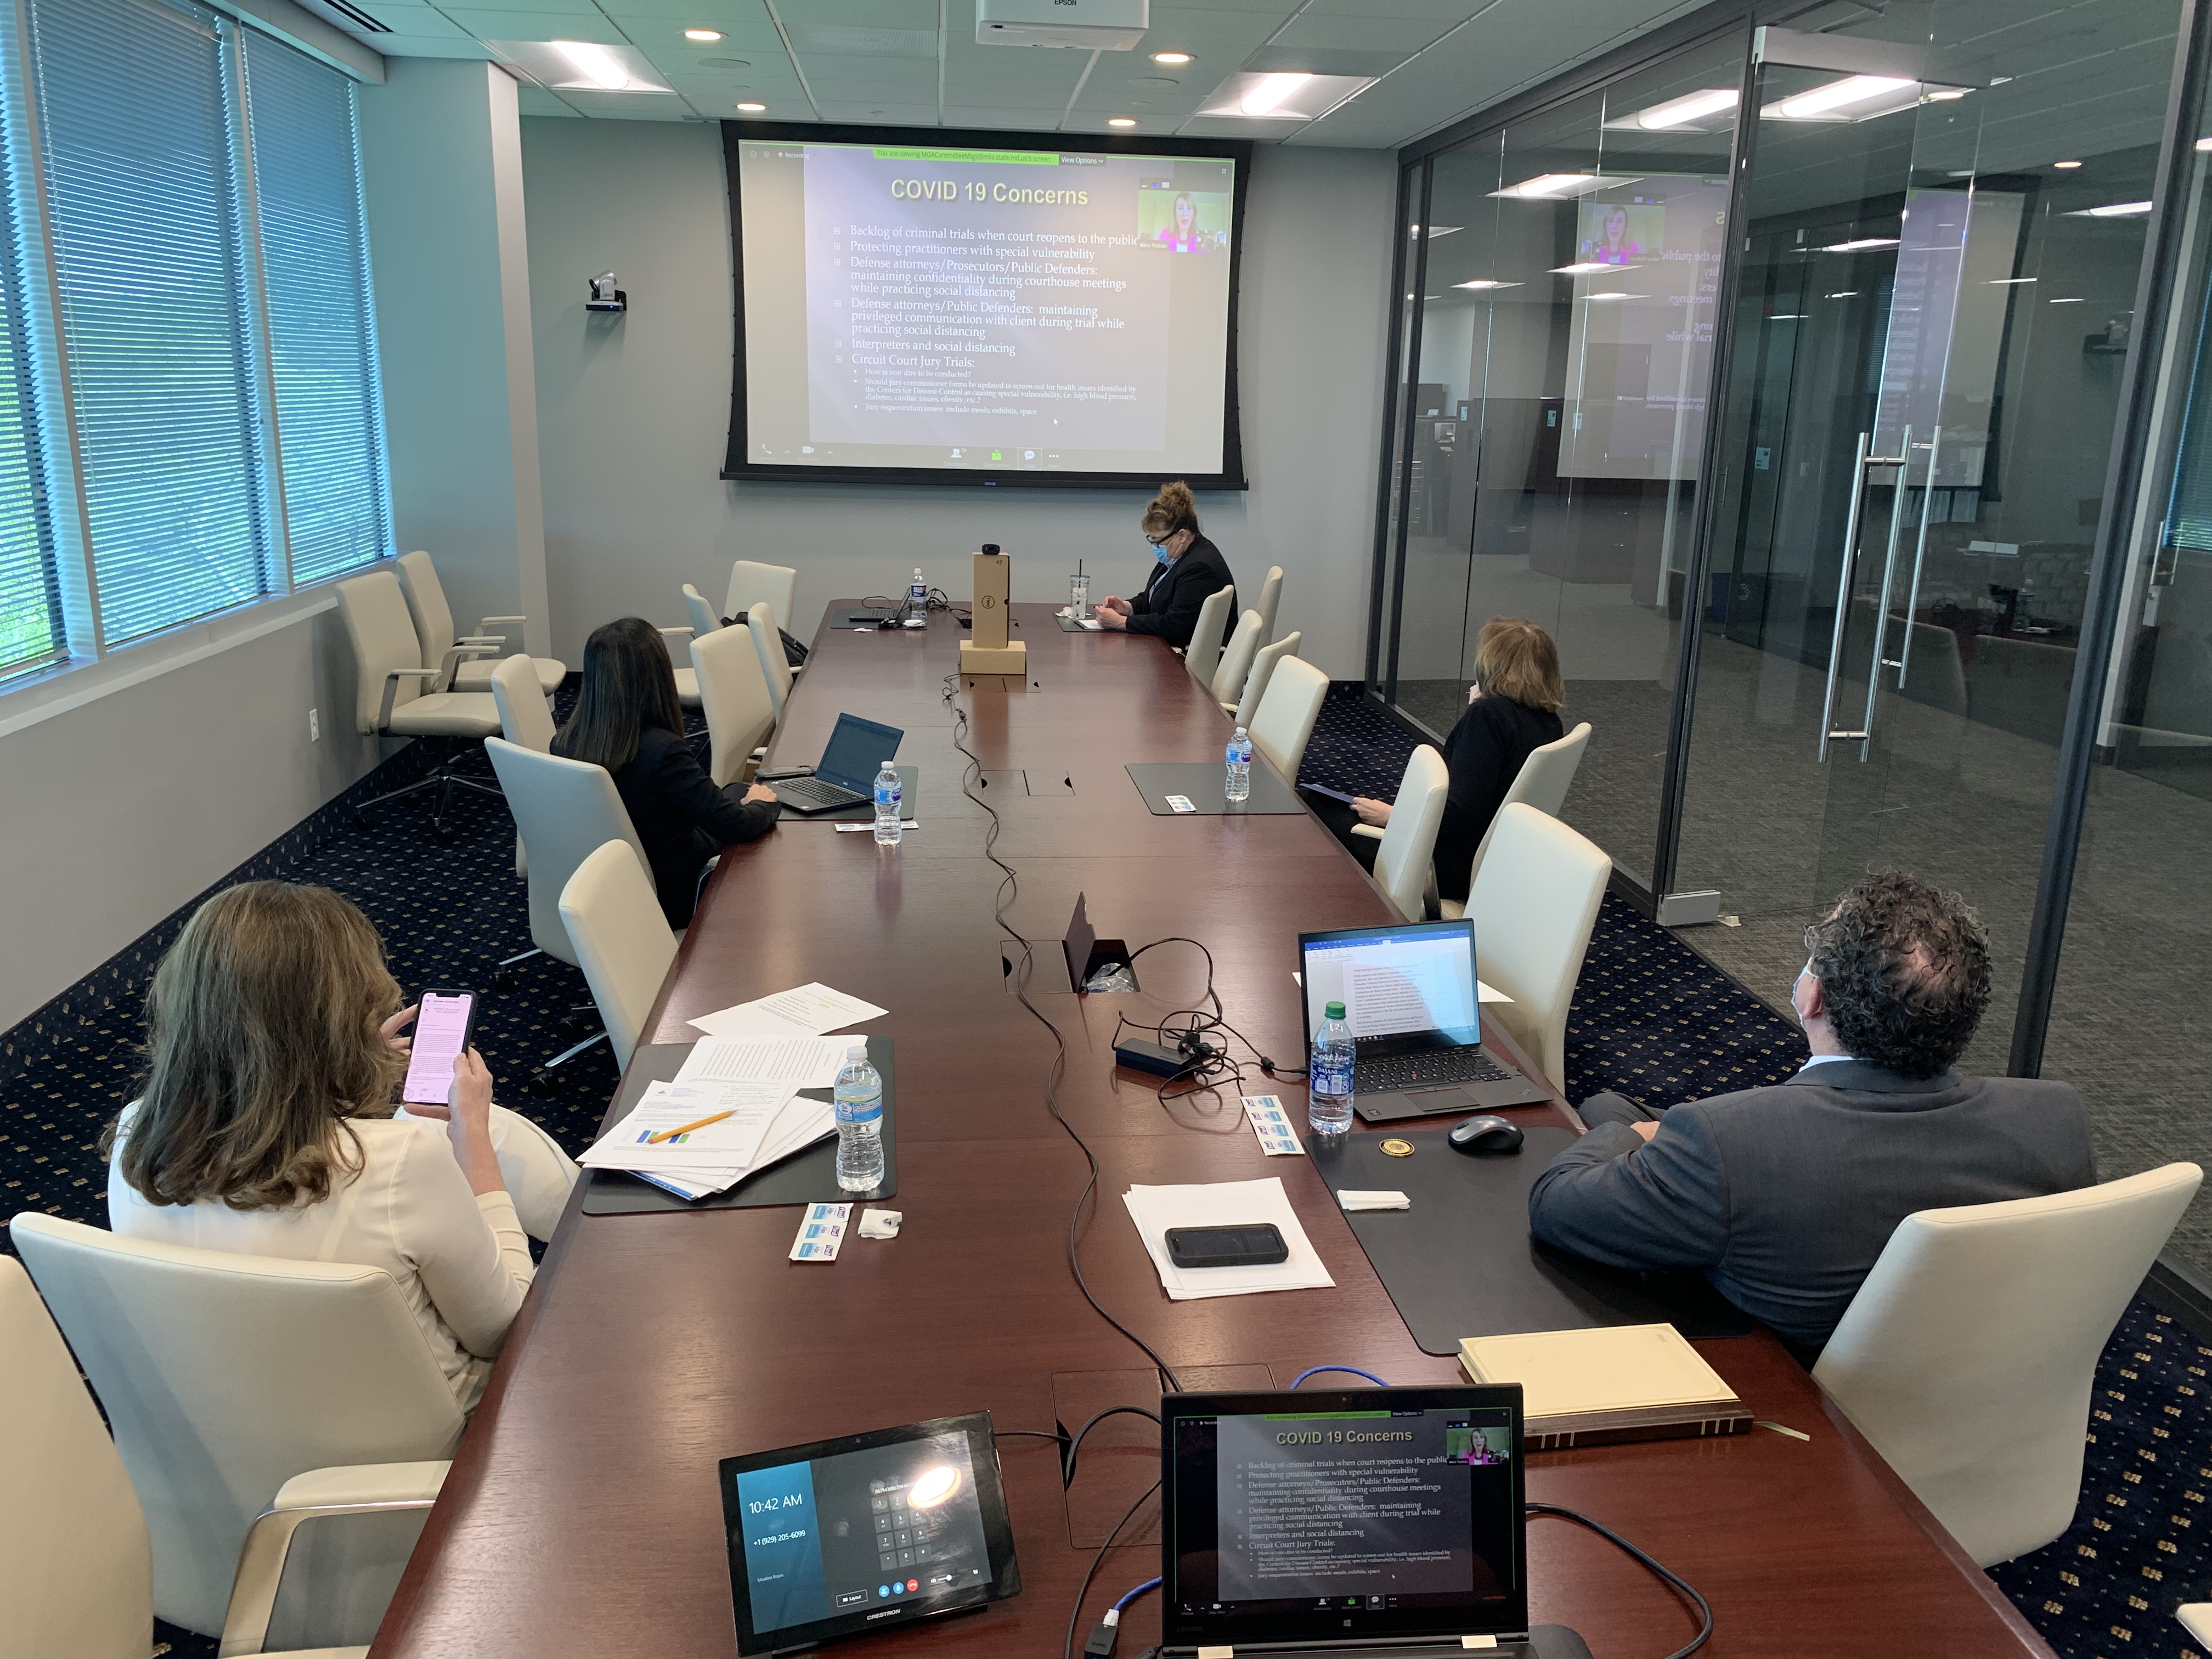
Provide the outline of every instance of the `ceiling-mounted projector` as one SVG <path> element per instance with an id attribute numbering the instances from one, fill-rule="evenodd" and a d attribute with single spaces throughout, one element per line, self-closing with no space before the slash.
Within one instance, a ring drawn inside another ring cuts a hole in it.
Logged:
<path id="1" fill-rule="evenodd" d="M 978 44 L 1064 47 L 1096 51 L 1129 51 L 1137 46 L 1148 27 L 1149 0 L 976 0 L 976 38 Z"/>

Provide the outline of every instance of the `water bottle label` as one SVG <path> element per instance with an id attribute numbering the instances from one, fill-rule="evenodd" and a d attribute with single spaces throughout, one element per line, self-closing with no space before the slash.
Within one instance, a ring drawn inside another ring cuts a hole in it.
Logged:
<path id="1" fill-rule="evenodd" d="M 879 810 L 886 805 L 896 807 L 901 804 L 902 798 L 902 786 L 897 782 L 887 785 L 879 783 L 875 788 L 875 800 Z"/>
<path id="2" fill-rule="evenodd" d="M 860 1102 L 838 1101 L 836 1104 L 836 1121 L 841 1124 L 861 1124 L 878 1122 L 882 1115 L 882 1101 L 879 1094 L 867 1100 Z"/>

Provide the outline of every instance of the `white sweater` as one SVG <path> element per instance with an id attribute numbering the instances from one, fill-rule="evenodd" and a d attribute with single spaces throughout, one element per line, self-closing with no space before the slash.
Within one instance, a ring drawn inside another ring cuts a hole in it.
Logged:
<path id="1" fill-rule="evenodd" d="M 362 1169 L 319 1203 L 283 1210 L 238 1211 L 214 1200 L 185 1206 L 153 1206 L 127 1183 L 112 1162 L 107 1190 L 111 1229 L 120 1236 L 240 1254 L 378 1267 L 390 1273 L 464 1407 L 473 1406 L 534 1275 L 529 1244 L 507 1192 L 472 1195 L 440 1123 L 402 1118 L 352 1120 L 362 1151 Z M 118 1137 L 118 1154 L 136 1109 L 136 1102 L 123 1115 Z"/>

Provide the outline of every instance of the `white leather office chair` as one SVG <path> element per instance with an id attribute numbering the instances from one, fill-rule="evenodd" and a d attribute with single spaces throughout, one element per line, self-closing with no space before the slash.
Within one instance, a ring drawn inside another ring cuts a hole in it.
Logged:
<path id="1" fill-rule="evenodd" d="M 1234 712 L 1235 724 L 1245 727 L 1248 732 L 1278 664 L 1285 657 L 1296 657 L 1302 638 L 1300 632 L 1292 632 L 1279 641 L 1261 647 L 1256 653 L 1247 677 L 1241 698 Z"/>
<path id="2" fill-rule="evenodd" d="M 445 675 L 443 689 L 462 691 L 489 690 L 491 663 L 485 659 L 498 655 L 508 635 L 492 632 L 495 625 L 520 629 L 527 621 L 523 616 L 481 617 L 475 635 L 456 639 L 453 615 L 429 555 L 418 550 L 398 556 L 398 572 L 418 635 L 423 664 L 440 663 Z M 565 664 L 552 659 L 530 659 L 542 690 L 549 695 L 559 688 L 567 672 Z"/>
<path id="3" fill-rule="evenodd" d="M 142 1242 L 28 1212 L 11 1221 L 13 1242 L 105 1410 L 151 1540 L 153 1612 L 202 1634 L 224 1634 L 224 1653 L 258 1652 L 292 1533 L 299 1522 L 369 1505 L 428 1509 L 465 1422 L 459 1403 L 392 1279 L 379 1268 L 232 1254 Z M 305 1601 L 359 1641 L 372 1634 L 413 1540 L 393 1559 L 383 1528 L 350 1528 L 315 1540 Z"/>
<path id="4" fill-rule="evenodd" d="M 2063 1194 L 1918 1212 L 1900 1223 L 1827 1344 L 1812 1375 L 1968 1554 L 1984 1567 L 2043 1547 L 2069 1526 L 2077 1506 L 2095 1370 L 2112 1331 L 2203 1181 L 2198 1165 L 2181 1163 Z"/>
<path id="5" fill-rule="evenodd" d="M 1483 979 L 1513 1001 L 1489 1006 L 1555 1088 L 1565 1085 L 1565 1037 L 1567 1016 L 1612 866 L 1608 856 L 1577 832 L 1524 803 L 1503 805 L 1493 822 L 1491 847 L 1463 912 L 1474 919 Z"/>
<path id="6" fill-rule="evenodd" d="M 717 787 L 742 779 L 775 726 L 775 711 L 750 629 L 731 628 L 694 637 L 689 650 L 710 739 L 708 774 Z"/>
<path id="7" fill-rule="evenodd" d="M 539 753 L 548 753 L 556 728 L 532 659 L 518 653 L 501 660 L 492 671 L 491 692 L 501 721 L 501 735 L 508 742 Z M 499 962 L 495 975 L 495 985 L 502 990 L 509 987 L 508 971 L 514 964 L 541 952 L 535 948 Z M 518 877 L 527 877 L 526 848 L 518 830 L 515 845 L 515 871 Z"/>
<path id="8" fill-rule="evenodd" d="M 1246 729 L 1255 748 L 1292 787 L 1297 783 L 1298 769 L 1328 690 L 1328 679 L 1323 672 L 1294 657 L 1285 657 L 1276 665 L 1267 688 Z"/>
<path id="9" fill-rule="evenodd" d="M 560 914 L 609 1036 L 618 1067 L 625 1068 L 677 952 L 678 941 L 661 909 L 651 875 L 629 847 L 611 840 L 584 860 L 562 890 Z"/>
<path id="10" fill-rule="evenodd" d="M 1373 870 L 1374 878 L 1408 921 L 1423 921 L 1434 846 L 1449 787 L 1449 773 L 1440 752 L 1425 744 L 1416 748 L 1408 761 L 1388 825 L 1382 831 Z"/>
<path id="11" fill-rule="evenodd" d="M 1243 688 L 1261 641 L 1261 623 L 1259 612 L 1249 610 L 1240 617 L 1227 646 L 1223 650 L 1210 684 L 1212 693 L 1225 712 L 1233 712 L 1241 701 Z"/>
<path id="12" fill-rule="evenodd" d="M 747 620 L 769 692 L 775 724 L 781 725 L 793 682 L 793 674 L 770 607 L 766 601 L 757 601 L 748 611 Z"/>
<path id="13" fill-rule="evenodd" d="M 1533 750 L 1524 762 L 1500 805 L 1516 802 L 1530 805 L 1550 817 L 1558 817 L 1587 746 L 1591 727 L 1584 721 L 1559 740 Z M 1477 848 L 1471 862 L 1469 888 L 1487 853 L 1497 821 L 1495 817 Z M 1441 914 L 1448 919 L 1457 919 L 1464 914 L 1464 906 L 1456 901 L 1442 901 Z"/>
<path id="14" fill-rule="evenodd" d="M 1283 578 L 1282 567 L 1275 566 L 1270 568 L 1263 583 L 1256 608 L 1261 618 L 1260 642 L 1262 647 L 1273 641 L 1277 623 Z"/>
<path id="15" fill-rule="evenodd" d="M 1190 641 L 1183 651 L 1187 668 L 1200 685 L 1210 689 L 1235 607 L 1235 590 L 1232 585 L 1216 591 L 1203 601 Z"/>
<path id="16" fill-rule="evenodd" d="M 356 730 L 365 735 L 453 740 L 426 777 L 362 805 L 356 813 L 357 822 L 374 806 L 424 791 L 432 792 L 432 825 L 441 840 L 450 836 L 445 820 L 453 788 L 462 787 L 496 795 L 492 785 L 456 771 L 454 763 L 465 746 L 500 730 L 499 713 L 489 693 L 423 690 L 438 684 L 439 671 L 423 666 L 418 635 L 396 576 L 389 570 L 377 570 L 337 583 L 338 605 L 355 658 L 356 681 Z"/>
<path id="17" fill-rule="evenodd" d="M 2201 1647 L 2212 1648 L 2212 1601 L 2181 1605 L 2175 1614 L 2188 1633 Z"/>
<path id="18" fill-rule="evenodd" d="M 723 629 L 723 623 L 704 597 L 691 584 L 684 584 L 682 588 L 684 602 L 693 640 L 702 639 Z"/>
<path id="19" fill-rule="evenodd" d="M 610 774 L 599 766 L 535 752 L 494 737 L 484 743 L 526 849 L 532 938 L 539 950 L 561 961 L 580 966 L 560 912 L 560 896 L 579 866 L 607 841 L 621 841 L 633 849 L 641 867 L 650 866 Z M 610 1036 L 604 1029 L 544 1062 L 532 1086 L 543 1092 L 552 1086 L 554 1069 Z"/>
<path id="20" fill-rule="evenodd" d="M 725 607 L 720 615 L 733 621 L 749 614 L 754 604 L 767 603 L 774 626 L 781 630 L 789 629 L 793 611 L 797 575 L 796 568 L 743 560 L 733 562 Z"/>

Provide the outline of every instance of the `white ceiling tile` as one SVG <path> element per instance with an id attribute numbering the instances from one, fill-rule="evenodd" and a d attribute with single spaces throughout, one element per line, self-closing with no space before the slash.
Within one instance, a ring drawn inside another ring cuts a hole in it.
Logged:
<path id="1" fill-rule="evenodd" d="M 1429 20 L 1383 17 L 1319 16 L 1305 13 L 1283 31 L 1270 45 L 1279 52 L 1300 47 L 1347 48 L 1413 53 L 1433 44 L 1444 27 Z"/>
<path id="2" fill-rule="evenodd" d="M 532 85 L 524 85 L 518 88 L 518 112 L 525 117 L 547 117 L 561 118 L 579 118 L 580 113 L 544 88 Z"/>
<path id="3" fill-rule="evenodd" d="M 771 26 L 740 27 L 696 16 L 651 17 L 625 15 L 614 18 L 633 42 L 649 50 L 678 50 L 703 57 L 723 56 L 789 62 L 783 43 Z M 722 33 L 721 40 L 697 44 L 686 40 L 684 31 L 695 27 L 715 28 Z"/>
<path id="4" fill-rule="evenodd" d="M 937 0 L 778 0 L 775 9 L 787 29 L 819 26 L 927 30 L 934 34 L 939 23 Z M 951 12 L 947 28 L 959 27 L 963 12 L 969 12 L 973 0 L 946 0 Z M 966 17 L 966 27 L 972 34 L 972 13 Z"/>
<path id="5" fill-rule="evenodd" d="M 939 118 L 935 103 L 910 105 L 836 102 L 824 99 L 819 102 L 824 119 L 831 121 L 892 125 L 936 125 Z"/>
<path id="6" fill-rule="evenodd" d="M 679 120 L 690 118 L 691 112 L 681 98 L 669 95 L 604 92 L 563 88 L 556 94 L 562 101 L 586 116 L 623 119 Z"/>
<path id="7" fill-rule="evenodd" d="M 480 40 L 535 42 L 565 40 L 611 46 L 629 44 L 619 24 L 595 11 L 586 14 L 536 11 L 483 10 L 471 8 L 450 11 L 447 15 L 463 29 Z"/>
<path id="8" fill-rule="evenodd" d="M 957 105 L 948 101 L 945 112 L 946 126 L 1025 131 L 1051 131 L 1057 125 L 1057 112 L 1031 112 L 967 105 Z"/>
<path id="9" fill-rule="evenodd" d="M 781 39 L 762 0 L 599 0 L 599 9 L 609 15 L 622 19 L 632 17 L 664 18 L 676 22 L 679 27 L 696 25 L 721 29 L 734 38 L 741 31 L 748 42 L 762 38 L 781 47 Z"/>
<path id="10" fill-rule="evenodd" d="M 811 83 L 817 85 L 847 83 L 866 84 L 872 88 L 896 86 L 908 89 L 927 88 L 933 101 L 939 72 L 936 62 L 899 58 L 818 57 L 800 52 L 798 63 Z"/>
<path id="11" fill-rule="evenodd" d="M 374 49 L 386 56 L 489 60 L 494 57 L 489 49 L 472 39 L 437 36 L 410 36 L 393 33 L 373 36 Z"/>
<path id="12" fill-rule="evenodd" d="M 918 59 L 934 64 L 938 57 L 938 35 L 933 29 L 901 29 L 822 25 L 794 25 L 786 22 L 793 49 L 803 58 L 810 55 L 826 55 Z"/>
<path id="13" fill-rule="evenodd" d="M 384 24 L 392 34 L 423 38 L 458 38 L 466 33 L 439 11 L 427 4 L 386 5 L 377 4 L 368 13 Z M 373 40 L 376 35 L 364 33 L 362 38 Z"/>

